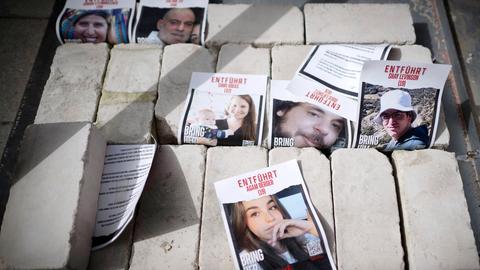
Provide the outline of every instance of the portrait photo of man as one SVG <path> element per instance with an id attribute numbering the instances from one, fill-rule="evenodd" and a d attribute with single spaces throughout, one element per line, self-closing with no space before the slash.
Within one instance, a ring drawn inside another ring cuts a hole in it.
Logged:
<path id="1" fill-rule="evenodd" d="M 199 40 L 201 33 L 201 26 L 203 18 L 203 8 L 163 8 L 143 7 L 137 27 L 135 31 L 137 43 L 148 44 L 155 44 L 163 46 L 181 43 L 193 43 L 200 44 Z"/>
<path id="2" fill-rule="evenodd" d="M 387 151 L 398 150 L 398 149 L 405 150 L 423 149 L 427 147 L 429 143 L 429 139 L 428 130 L 426 125 L 422 125 L 415 127 L 412 125 L 417 117 L 417 113 L 412 106 L 412 97 L 408 92 L 401 90 L 390 90 L 382 95 L 380 99 L 380 110 L 373 120 L 376 124 L 381 125 L 386 132 L 391 138 L 389 142 L 385 145 L 383 150 Z"/>
<path id="3" fill-rule="evenodd" d="M 273 112 L 273 147 L 280 146 L 313 147 L 321 149 L 329 149 L 335 145 L 339 147 L 346 147 L 346 130 L 347 123 L 346 119 L 325 110 L 315 105 L 305 102 L 299 102 L 279 100 L 274 99 Z M 281 142 L 286 141 L 291 142 L 290 145 Z"/>

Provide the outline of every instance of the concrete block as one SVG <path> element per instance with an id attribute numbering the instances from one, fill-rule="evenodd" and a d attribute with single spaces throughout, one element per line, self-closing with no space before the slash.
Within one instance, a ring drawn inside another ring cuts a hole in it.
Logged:
<path id="1" fill-rule="evenodd" d="M 217 71 L 219 73 L 232 73 L 265 75 L 270 76 L 270 50 L 266 48 L 255 48 L 250 45 L 232 44 L 227 44 L 222 46 L 218 56 Z"/>
<path id="2" fill-rule="evenodd" d="M 413 21 L 408 4 L 334 4 L 305 4 L 304 8 L 305 20 L 306 44 L 337 43 L 381 43 L 404 44 L 411 44 L 415 43 L 415 34 L 413 26 Z"/>
<path id="3" fill-rule="evenodd" d="M 89 123 L 78 122 L 76 123 L 62 123 L 31 125 L 26 130 L 11 188 L 0 234 L 0 255 L 9 267 L 17 269 L 86 269 L 88 262 L 97 209 L 97 204 L 106 146 L 106 142 L 97 130 Z"/>
<path id="4" fill-rule="evenodd" d="M 453 153 L 430 149 L 418 151 L 394 151 L 392 157 L 396 171 L 403 217 L 403 226 L 409 265 L 409 269 L 480 269 L 478 255 L 472 230 L 462 183 L 457 162 Z"/>
<path id="5" fill-rule="evenodd" d="M 220 180 L 250 171 L 266 167 L 267 165 L 267 150 L 263 148 L 253 147 L 218 147 L 208 148 L 207 154 L 204 197 L 200 242 L 200 246 L 199 263 L 200 269 L 234 269 L 234 264 L 232 260 L 224 225 L 220 213 L 220 209 L 219 202 L 215 194 L 214 183 Z"/>
<path id="6" fill-rule="evenodd" d="M 337 269 L 404 269 L 403 253 L 399 223 L 400 221 L 396 196 L 394 179 L 392 175 L 392 168 L 386 156 L 373 149 L 338 149 L 332 153 L 331 157 L 336 239 L 337 251 Z"/>
<path id="7" fill-rule="evenodd" d="M 206 153 L 206 147 L 201 145 L 184 145 L 180 146 L 160 145 L 154 163 L 141 200 L 136 219 L 133 252 L 130 269 L 198 269 L 198 251 L 200 232 L 200 220 L 202 203 Z"/>
<path id="8" fill-rule="evenodd" d="M 160 144 L 177 144 L 178 125 L 181 117 L 184 111 L 184 103 L 188 93 L 188 88 L 192 72 L 215 72 L 215 56 L 211 54 L 208 50 L 200 46 L 192 44 L 173 44 L 165 47 L 163 56 L 161 72 L 158 90 L 158 99 L 155 108 L 155 113 L 158 142 Z"/>
<path id="9" fill-rule="evenodd" d="M 131 100 L 118 98 L 118 95 L 113 95 L 103 94 L 99 104 L 96 122 L 95 124 L 100 130 L 109 143 L 122 144 L 149 143 L 151 142 L 151 135 L 154 116 L 154 103 L 150 101 L 145 101 L 137 99 Z"/>
<path id="10" fill-rule="evenodd" d="M 330 163 L 327 157 L 323 155 L 320 151 L 314 148 L 304 148 L 286 147 L 284 148 L 275 148 L 269 151 L 269 166 L 281 163 L 293 159 L 297 159 L 305 182 L 307 186 L 313 204 L 317 210 L 327 237 L 333 257 L 335 257 L 335 241 L 334 228 L 333 205 L 332 191 L 331 186 Z"/>
<path id="11" fill-rule="evenodd" d="M 103 91 L 119 92 L 138 93 L 151 92 L 153 97 L 152 101 L 154 101 L 156 95 L 160 70 L 160 64 L 162 52 L 162 48 L 157 46 L 138 44 L 129 44 L 125 45 L 116 45 L 111 51 L 111 55 L 107 70 L 103 87 Z"/>
<path id="12" fill-rule="evenodd" d="M 295 46 L 289 45 L 285 45 L 281 46 L 274 46 L 271 51 L 272 57 L 272 80 L 291 80 L 294 76 L 297 70 L 305 59 L 311 50 L 315 46 L 309 45 L 299 45 Z"/>
<path id="13" fill-rule="evenodd" d="M 99 250 L 93 251 L 91 252 L 88 266 L 88 270 L 129 270 L 129 263 L 131 254 L 133 235 L 134 222 L 132 220 L 129 225 L 125 229 L 122 233 L 114 242 L 107 246 Z"/>
<path id="14" fill-rule="evenodd" d="M 239 4 L 233 5 L 211 4 L 208 7 L 209 32 L 206 41 L 207 47 L 218 47 L 226 43 L 232 43 L 253 44 L 259 47 L 271 47 L 277 44 L 304 44 L 303 19 L 303 15 L 298 7 L 290 5 L 257 5 Z"/>
<path id="15" fill-rule="evenodd" d="M 52 64 L 49 78 L 44 88 L 43 94 L 37 112 L 35 123 L 46 123 L 88 121 L 92 122 L 95 118 L 96 109 L 100 94 L 103 77 L 108 57 L 109 50 L 106 44 L 66 44 L 58 47 Z"/>

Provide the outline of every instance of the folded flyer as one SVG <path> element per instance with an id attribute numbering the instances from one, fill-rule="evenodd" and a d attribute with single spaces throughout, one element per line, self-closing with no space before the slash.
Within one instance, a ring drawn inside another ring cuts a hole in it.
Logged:
<path id="1" fill-rule="evenodd" d="M 204 44 L 206 30 L 206 17 L 208 4 L 208 0 L 140 0 L 137 10 L 136 18 L 137 18 L 135 25 L 132 31 L 133 41 L 137 43 L 146 44 L 155 44 L 164 46 L 179 43 L 192 43 L 202 45 Z"/>
<path id="2" fill-rule="evenodd" d="M 286 89 L 290 81 L 284 80 L 272 80 L 270 84 L 270 124 L 268 140 L 269 148 L 280 147 L 315 147 L 319 149 L 327 149 L 331 151 L 338 148 L 345 148 L 350 146 L 351 136 L 351 130 L 348 120 L 340 116 L 325 110 L 318 106 L 308 102 L 307 98 L 296 96 Z"/>
<path id="3" fill-rule="evenodd" d="M 294 94 L 301 97 L 306 97 L 309 102 L 318 106 L 324 110 L 338 115 L 351 121 L 357 121 L 358 102 L 357 98 L 359 91 L 358 87 L 363 64 L 367 61 L 372 60 L 379 60 L 386 59 L 391 48 L 388 44 L 372 45 L 342 44 L 344 45 L 319 45 L 312 49 L 305 61 L 300 67 L 289 85 L 288 89 Z"/>
<path id="4" fill-rule="evenodd" d="M 142 145 L 108 145 L 106 152 L 101 182 L 95 228 L 92 243 L 92 249 L 95 250 L 106 246 L 114 241 L 121 234 L 133 217 L 136 206 L 142 193 L 151 168 L 156 148 L 156 144 L 144 144 Z"/>
<path id="5" fill-rule="evenodd" d="M 132 19 L 136 1 L 132 0 L 67 0 L 64 7 L 57 20 L 56 27 L 57 37 L 61 43 L 96 43 L 105 42 L 112 44 L 126 43 L 130 42 L 130 29 L 132 25 Z"/>
<path id="6" fill-rule="evenodd" d="M 188 95 L 186 100 L 184 113 L 180 119 L 178 139 L 180 144 L 201 144 L 213 146 L 242 146 L 259 145 L 262 137 L 267 79 L 266 75 L 233 74 L 225 73 L 210 73 L 192 72 Z"/>
<path id="7" fill-rule="evenodd" d="M 361 91 L 359 100 L 358 127 L 356 131 L 354 146 L 360 148 L 376 148 L 383 151 L 422 149 L 430 147 L 434 144 L 439 116 L 441 100 L 444 86 L 451 68 L 449 65 L 394 61 L 371 61 L 364 64 L 361 79 Z"/>
<path id="8" fill-rule="evenodd" d="M 244 270 L 291 269 L 336 269 L 331 254 L 325 233 L 319 218 L 312 204 L 296 160 L 292 160 L 287 162 L 257 170 L 216 182 L 215 188 L 220 205 L 223 220 L 235 268 Z"/>

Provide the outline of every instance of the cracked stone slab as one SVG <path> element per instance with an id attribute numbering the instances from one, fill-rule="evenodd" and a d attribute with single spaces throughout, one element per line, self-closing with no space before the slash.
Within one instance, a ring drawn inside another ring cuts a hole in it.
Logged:
<path id="1" fill-rule="evenodd" d="M 433 149 L 416 151 L 394 151 L 392 157 L 396 171 L 403 217 L 403 226 L 409 265 L 409 269 L 480 269 L 479 261 L 462 182 L 457 162 L 453 153 Z"/>
<path id="2" fill-rule="evenodd" d="M 338 269 L 404 269 L 405 265 L 403 259 L 404 254 L 401 242 L 400 221 L 392 167 L 385 155 L 373 149 L 338 149 L 333 152 L 331 156 L 332 175 L 335 221 L 336 231 L 337 261 Z"/>
<path id="3" fill-rule="evenodd" d="M 208 12 L 209 32 L 206 41 L 207 47 L 219 47 L 224 44 L 228 43 L 247 44 L 252 44 L 258 47 L 271 47 L 277 44 L 304 44 L 303 15 L 299 8 L 295 6 L 289 5 L 236 4 L 232 5 L 215 4 L 208 5 Z"/>
<path id="4" fill-rule="evenodd" d="M 154 95 L 152 101 L 155 100 L 157 90 L 160 71 L 160 64 L 162 53 L 162 48 L 158 46 L 138 44 L 124 44 L 117 45 L 111 50 L 111 54 L 106 73 L 102 91 L 135 93 L 150 92 Z"/>
<path id="5" fill-rule="evenodd" d="M 318 150 L 314 148 L 304 148 L 286 147 L 284 148 L 275 148 L 269 151 L 269 166 L 281 163 L 293 159 L 297 159 L 305 182 L 307 186 L 313 204 L 316 209 L 317 210 L 327 237 L 332 255 L 335 259 L 335 241 L 334 228 L 333 205 L 332 191 L 331 186 L 330 163 L 327 157 Z"/>
<path id="6" fill-rule="evenodd" d="M 11 188 L 0 234 L 0 256 L 9 267 L 16 269 L 83 269 L 87 267 L 97 210 L 97 204 L 106 146 L 106 141 L 91 123 L 83 122 L 61 123 L 30 125 L 26 130 Z"/>
<path id="7" fill-rule="evenodd" d="M 130 269 L 187 269 L 197 269 L 198 263 L 198 254 L 200 231 L 200 219 L 202 203 L 206 153 L 206 147 L 202 145 L 183 145 L 179 146 L 161 145 L 158 149 L 152 169 L 140 202 L 135 225 L 135 231 Z"/>
<path id="8" fill-rule="evenodd" d="M 178 144 L 177 136 L 180 118 L 184 112 L 184 105 L 187 94 L 192 72 L 215 72 L 215 56 L 206 49 L 200 46 L 192 44 L 173 44 L 165 47 L 163 57 L 158 92 L 158 98 L 155 107 L 156 131 L 159 144 Z"/>
<path id="9" fill-rule="evenodd" d="M 66 44 L 58 47 L 52 63 L 50 75 L 45 86 L 34 123 L 38 124 L 45 123 L 87 121 L 92 122 L 95 118 L 97 105 L 100 95 L 104 73 L 109 53 L 108 45 L 104 44 L 86 44 Z"/>
<path id="10" fill-rule="evenodd" d="M 213 147 L 208 149 L 207 154 L 204 197 L 200 242 L 200 246 L 199 263 L 200 269 L 234 269 L 234 264 L 231 257 L 226 233 L 222 219 L 219 202 L 215 192 L 214 183 L 220 180 L 250 171 L 259 169 L 267 166 L 267 150 L 262 147 Z"/>
<path id="11" fill-rule="evenodd" d="M 304 8 L 305 20 L 306 44 L 339 43 L 381 43 L 404 44 L 414 44 L 416 39 L 413 25 L 413 21 L 408 4 L 342 4 L 331 3 L 327 4 L 305 4 Z"/>

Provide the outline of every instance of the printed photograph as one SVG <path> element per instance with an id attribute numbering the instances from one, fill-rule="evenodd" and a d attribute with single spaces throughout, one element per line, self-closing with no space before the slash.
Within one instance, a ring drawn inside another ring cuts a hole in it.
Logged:
<path id="1" fill-rule="evenodd" d="M 135 30 L 136 43 L 149 44 L 168 45 L 172 44 L 185 43 L 201 44 L 204 39 L 202 31 L 202 24 L 204 20 L 205 12 L 205 8 L 161 8 L 157 7 L 141 6 L 141 10 Z"/>
<path id="2" fill-rule="evenodd" d="M 61 17 L 59 27 L 60 39 L 65 43 L 97 43 L 106 42 L 110 44 L 128 43 L 129 39 L 128 30 L 129 20 L 131 13 L 131 9 L 113 9 L 109 10 L 99 9 L 69 9 L 67 8 Z"/>
<path id="3" fill-rule="evenodd" d="M 356 139 L 359 148 L 368 148 L 375 147 L 382 151 L 405 150 L 410 150 L 428 148 L 430 144 L 436 111 L 438 97 L 440 90 L 435 88 L 401 89 L 363 83 L 362 88 L 362 93 L 360 101 L 360 131 Z"/>
<path id="4" fill-rule="evenodd" d="M 238 146 L 257 145 L 259 140 L 259 132 L 260 114 L 258 113 L 261 109 L 260 106 L 263 97 L 259 95 L 237 95 L 199 91 L 193 91 L 188 109 L 187 116 L 183 125 L 182 139 L 182 143 L 203 144 L 213 146 Z"/>
<path id="5" fill-rule="evenodd" d="M 289 269 L 332 269 L 326 251 L 318 226 L 313 220 L 311 210 L 306 205 L 301 185 L 293 185 L 275 194 L 263 196 L 252 200 L 235 202 L 237 203 L 224 204 L 224 210 L 229 224 L 232 240 L 241 269 L 252 270 L 283 269 L 288 266 L 294 267 Z"/>
<path id="6" fill-rule="evenodd" d="M 344 118 L 322 109 L 318 106 L 305 102 L 298 102 L 287 100 L 273 99 L 272 120 L 272 147 L 314 147 L 320 149 L 326 149 L 331 151 L 340 148 L 344 148 L 348 146 L 348 121 Z"/>

